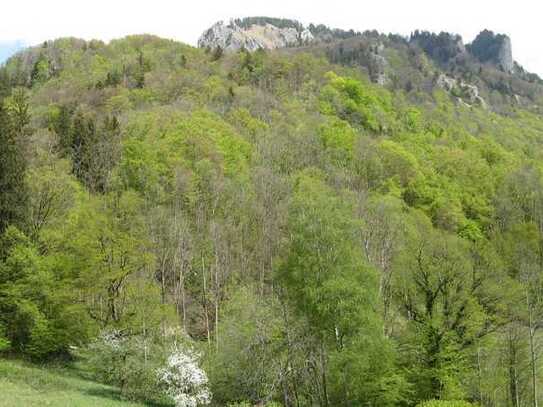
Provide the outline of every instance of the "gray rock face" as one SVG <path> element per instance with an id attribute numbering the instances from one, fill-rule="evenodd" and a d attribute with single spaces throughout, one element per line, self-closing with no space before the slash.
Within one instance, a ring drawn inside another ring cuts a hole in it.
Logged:
<path id="1" fill-rule="evenodd" d="M 436 81 L 436 85 L 450 93 L 457 95 L 458 102 L 469 107 L 475 105 L 480 106 L 485 109 L 488 107 L 486 101 L 480 96 L 478 87 L 460 80 L 451 77 L 444 74 L 440 74 Z"/>
<path id="2" fill-rule="evenodd" d="M 470 53 L 483 63 L 490 63 L 500 68 L 504 71 L 510 73 L 514 72 L 514 62 L 512 52 L 512 45 L 511 40 L 507 35 L 499 34 L 495 34 L 491 31 L 485 30 L 480 33 L 470 45 L 469 48 Z"/>
<path id="3" fill-rule="evenodd" d="M 380 85 L 384 86 L 387 82 L 386 70 L 387 64 L 385 57 L 375 52 L 372 56 L 372 63 L 370 66 L 370 76 L 371 80 Z"/>
<path id="4" fill-rule="evenodd" d="M 457 82 L 456 79 L 450 77 L 444 74 L 440 74 L 436 82 L 436 85 L 445 90 L 449 92 L 450 92 L 457 86 Z"/>
<path id="5" fill-rule="evenodd" d="M 368 68 L 370 78 L 373 82 L 383 86 L 387 83 L 388 79 L 386 74 L 386 70 L 388 65 L 387 59 L 383 56 L 384 46 L 381 42 L 377 44 L 369 47 L 368 52 L 367 50 Z"/>
<path id="6" fill-rule="evenodd" d="M 198 46 L 204 48 L 208 47 L 213 49 L 219 47 L 226 51 L 235 51 L 244 48 L 250 51 L 255 51 L 259 49 L 272 49 L 290 47 L 303 45 L 312 41 L 314 37 L 308 29 L 298 29 L 294 27 L 288 27 L 280 28 L 269 23 L 263 24 L 253 24 L 248 27 L 242 27 L 232 20 L 228 25 L 220 21 L 204 32 L 198 42 Z"/>
<path id="7" fill-rule="evenodd" d="M 313 41 L 314 39 L 314 37 L 310 30 L 306 28 L 300 34 L 300 38 L 303 45 L 307 44 Z"/>
<path id="8" fill-rule="evenodd" d="M 514 63 L 512 51 L 512 44 L 511 39 L 506 35 L 503 41 L 502 45 L 499 49 L 498 56 L 498 62 L 505 72 L 512 72 L 514 69 Z"/>

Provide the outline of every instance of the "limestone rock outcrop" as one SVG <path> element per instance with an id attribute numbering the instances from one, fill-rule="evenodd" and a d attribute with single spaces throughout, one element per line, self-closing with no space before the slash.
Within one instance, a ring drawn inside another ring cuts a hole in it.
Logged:
<path id="1" fill-rule="evenodd" d="M 543 84 L 538 76 L 524 71 L 513 59 L 511 40 L 508 36 L 484 30 L 469 44 L 465 44 L 461 36 L 453 33 L 444 32 L 414 31 L 409 38 L 394 34 L 385 35 L 371 29 L 363 32 L 351 30 L 347 31 L 314 24 L 305 25 L 295 20 L 260 16 L 217 22 L 203 33 L 198 42 L 198 47 L 227 52 L 234 52 L 244 49 L 251 52 L 261 49 L 267 50 L 302 47 L 309 52 L 324 53 L 330 62 L 361 69 L 366 72 L 372 82 L 382 85 L 399 86 L 408 91 L 412 89 L 431 91 L 436 85 L 446 90 L 462 104 L 484 106 L 492 100 L 491 91 L 497 89 L 511 97 L 515 94 L 525 97 L 531 94 L 525 82 Z M 518 79 L 513 82 L 506 78 Z M 468 71 L 470 75 L 462 75 Z"/>
<path id="2" fill-rule="evenodd" d="M 436 85 L 457 97 L 458 101 L 463 104 L 470 107 L 474 105 L 480 106 L 487 109 L 487 102 L 480 96 L 478 87 L 472 84 L 467 83 L 462 80 L 458 80 L 444 74 L 440 74 L 436 81 Z"/>
<path id="3" fill-rule="evenodd" d="M 313 35 L 307 28 L 291 26 L 285 27 L 279 27 L 270 23 L 256 24 L 252 24 L 248 26 L 241 26 L 235 20 L 227 24 L 222 21 L 220 21 L 204 32 L 198 42 L 198 46 L 204 48 L 208 47 L 213 49 L 219 47 L 225 51 L 235 51 L 244 48 L 251 52 L 260 49 L 271 49 L 300 46 L 313 41 Z"/>
<path id="4" fill-rule="evenodd" d="M 488 63 L 492 64 L 506 72 L 511 73 L 514 71 L 515 66 L 513 58 L 511 40 L 507 35 L 499 34 L 495 34 L 491 31 L 485 30 L 481 32 L 469 46 L 469 52 L 482 63 Z"/>

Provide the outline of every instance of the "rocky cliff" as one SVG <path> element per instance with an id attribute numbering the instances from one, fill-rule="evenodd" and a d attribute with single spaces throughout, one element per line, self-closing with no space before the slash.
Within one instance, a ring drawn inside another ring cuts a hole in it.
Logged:
<path id="1" fill-rule="evenodd" d="M 435 61 L 442 65 L 453 62 L 454 63 L 464 58 L 473 58 L 480 63 L 492 65 L 501 70 L 508 73 L 513 73 L 515 66 L 512 51 L 512 46 L 510 38 L 506 35 L 500 34 L 494 34 L 492 31 L 484 30 L 476 37 L 472 43 L 465 46 L 460 36 L 453 34 L 443 32 L 439 34 L 415 31 L 410 38 L 410 44 L 419 47 L 429 56 Z"/>
<path id="2" fill-rule="evenodd" d="M 228 24 L 222 21 L 218 22 L 204 32 L 198 42 L 199 47 L 215 49 L 220 47 L 224 51 L 236 51 L 242 48 L 252 51 L 259 49 L 272 49 L 337 42 L 352 38 L 375 37 L 377 33 L 368 31 L 364 33 L 334 29 L 321 25 L 310 25 L 305 27 L 297 21 L 293 20 L 265 17 L 249 17 L 243 19 L 231 20 Z M 461 64 L 464 59 L 468 58 L 483 64 L 492 65 L 501 70 L 508 73 L 513 73 L 515 69 L 510 38 L 506 35 L 494 33 L 484 29 L 471 44 L 465 45 L 460 35 L 443 32 L 437 34 L 424 31 L 415 31 L 407 41 L 411 46 L 419 48 L 432 59 L 441 65 Z M 385 63 L 377 52 L 372 58 L 381 71 Z"/>
<path id="3" fill-rule="evenodd" d="M 513 72 L 515 67 L 513 57 L 511 40 L 507 35 L 499 34 L 494 34 L 491 30 L 483 30 L 468 47 L 471 54 L 477 58 L 480 62 L 493 64 L 500 68 L 506 72 Z"/>
<path id="4" fill-rule="evenodd" d="M 266 17 L 245 17 L 247 18 L 230 20 L 227 24 L 223 21 L 218 22 L 204 32 L 198 42 L 199 47 L 206 48 L 221 48 L 227 51 L 234 51 L 244 48 L 251 51 L 259 49 L 271 49 L 300 46 L 319 43 L 324 44 L 356 37 L 360 37 L 362 33 L 349 30 L 333 29 L 322 24 L 318 25 L 311 24 L 305 28 L 300 22 L 295 20 Z"/>
<path id="5" fill-rule="evenodd" d="M 253 22 L 242 20 L 233 20 L 227 24 L 222 21 L 215 24 L 203 33 L 198 42 L 198 46 L 204 48 L 220 48 L 226 51 L 235 51 L 244 48 L 250 51 L 254 51 L 258 49 L 272 49 L 299 46 L 309 43 L 313 40 L 313 36 L 309 30 L 294 22 L 290 25 L 277 26 L 265 20 Z"/>
<path id="6" fill-rule="evenodd" d="M 374 30 L 361 32 L 331 28 L 324 25 L 310 24 L 306 26 L 295 20 L 265 17 L 249 17 L 215 24 L 204 32 L 198 42 L 199 47 L 232 52 L 242 49 L 250 51 L 290 48 L 289 52 L 312 52 L 319 55 L 325 55 L 330 62 L 358 69 L 366 73 L 369 79 L 375 83 L 415 94 L 431 93 L 437 88 L 444 89 L 461 104 L 491 108 L 522 104 L 526 105 L 538 99 L 543 93 L 543 81 L 535 74 L 530 73 L 514 62 L 510 37 L 484 30 L 469 44 L 464 43 L 461 36 L 445 32 L 435 33 L 424 31 L 416 31 L 409 37 L 380 33 Z"/>

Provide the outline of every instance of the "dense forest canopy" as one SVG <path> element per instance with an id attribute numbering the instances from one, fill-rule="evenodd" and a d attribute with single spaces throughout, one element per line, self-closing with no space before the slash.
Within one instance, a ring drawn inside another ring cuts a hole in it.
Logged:
<path id="1" fill-rule="evenodd" d="M 543 120 L 539 85 L 527 82 L 524 71 L 512 74 L 471 61 L 443 67 L 457 50 L 448 46 L 458 38 L 416 32 L 417 43 L 368 32 L 356 46 L 344 41 L 333 50 L 328 43 L 300 49 L 231 53 L 202 49 L 151 36 L 132 36 L 107 43 L 64 38 L 20 52 L 0 69 L 0 353 L 36 361 L 78 360 L 99 380 L 119 386 L 126 398 L 182 405 L 355 406 L 537 406 L 542 397 L 541 351 L 543 315 Z M 460 94 L 433 85 L 441 72 L 478 83 L 488 106 L 468 105 Z M 372 82 L 371 55 L 386 55 L 388 81 L 382 86 Z M 372 40 L 377 38 L 387 46 L 382 51 Z M 522 90 L 524 103 L 512 103 Z"/>

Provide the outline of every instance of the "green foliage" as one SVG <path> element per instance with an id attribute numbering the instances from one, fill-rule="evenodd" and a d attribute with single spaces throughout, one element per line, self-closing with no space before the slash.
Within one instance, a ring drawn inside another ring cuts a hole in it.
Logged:
<path id="1" fill-rule="evenodd" d="M 436 400 L 430 400 L 432 401 L 428 401 L 418 404 L 417 407 L 470 407 L 475 406 L 474 404 L 464 401 L 456 401 Z"/>
<path id="2" fill-rule="evenodd" d="M 147 115 L 138 115 L 128 126 L 128 136 L 124 141 L 122 161 L 120 165 L 122 177 L 127 185 L 147 195 L 153 195 L 160 201 L 165 193 L 171 193 L 177 182 L 176 178 L 182 174 L 189 178 L 189 182 L 197 188 L 205 181 L 207 170 L 219 177 L 243 177 L 247 171 L 247 167 L 251 154 L 251 147 L 226 123 L 211 113 L 203 111 L 189 116 L 182 114 L 165 111 L 158 111 Z"/>
<path id="3" fill-rule="evenodd" d="M 123 397 L 132 400 L 160 400 L 162 396 L 157 376 L 157 371 L 164 363 L 166 357 L 163 346 L 156 342 L 157 338 L 150 336 L 143 336 L 123 337 L 119 331 L 103 332 L 100 337 L 91 343 L 82 353 L 85 358 L 85 369 L 92 374 L 95 379 L 101 382 L 118 387 Z"/>
<path id="4" fill-rule="evenodd" d="M 392 350 L 382 334 L 381 320 L 375 311 L 376 301 L 376 272 L 364 262 L 355 246 L 356 223 L 352 220 L 348 196 L 339 197 L 319 179 L 319 173 L 307 172 L 298 176 L 295 182 L 295 191 L 289 218 L 290 236 L 289 252 L 280 270 L 280 277 L 291 292 L 291 296 L 301 314 L 307 319 L 317 339 L 323 345 L 331 348 L 329 367 L 331 393 L 329 397 L 337 404 L 356 402 L 369 398 L 381 405 L 392 405 L 401 399 L 403 390 L 401 378 L 390 375 Z M 379 348 L 379 357 L 374 359 L 377 354 Z"/>
<path id="5" fill-rule="evenodd" d="M 317 177 L 307 173 L 299 176 L 296 180 L 296 190 L 291 211 L 291 240 L 289 254 L 282 268 L 281 275 L 289 286 L 297 293 L 295 300 L 300 308 L 311 319 L 318 330 L 326 331 L 335 328 L 340 329 L 341 335 L 351 335 L 352 329 L 368 323 L 364 318 L 364 313 L 358 312 L 360 306 L 372 307 L 371 285 L 375 283 L 375 275 L 373 270 L 363 263 L 362 259 L 356 252 L 353 237 L 355 229 L 349 214 L 349 207 L 333 194 L 331 190 Z M 337 306 L 344 307 L 343 312 L 338 312 Z"/>
<path id="6" fill-rule="evenodd" d="M 30 76 L 31 86 L 38 85 L 48 80 L 51 74 L 50 66 L 49 62 L 46 57 L 41 53 L 39 57 L 35 63 Z"/>
<path id="7" fill-rule="evenodd" d="M 58 147 L 63 156 L 71 158 L 73 174 L 93 192 L 105 192 L 108 188 L 112 170 L 117 162 L 120 151 L 120 126 L 116 116 L 105 116 L 100 124 L 93 116 L 78 111 L 72 106 L 54 106 L 51 110 L 49 116 L 49 125 L 58 137 Z"/>
<path id="8" fill-rule="evenodd" d="M 101 198 L 97 197 L 86 202 L 70 215 L 67 226 L 71 232 L 71 240 L 63 242 L 64 258 L 79 287 L 85 290 L 88 310 L 93 319 L 102 326 L 109 326 L 134 332 L 155 329 L 163 317 L 167 319 L 168 309 L 160 303 L 156 284 L 147 271 L 154 260 L 141 211 L 142 202 L 140 197 L 129 190 L 119 196 L 114 194 Z M 131 298 L 130 302 L 125 301 L 127 294 Z"/>
<path id="9" fill-rule="evenodd" d="M 6 253 L 0 264 L 0 306 L 1 312 L 0 323 L 5 329 L 6 336 L 13 349 L 34 358 L 41 359 L 53 354 L 67 353 L 70 347 L 83 343 L 92 334 L 92 325 L 84 308 L 77 302 L 73 292 L 73 282 L 63 277 L 59 272 L 56 256 L 41 256 L 36 248 L 25 235 L 13 227 L 9 227 L 2 237 L 2 246 Z"/>
<path id="10" fill-rule="evenodd" d="M 353 157 L 354 146 L 357 136 L 356 131 L 346 122 L 333 117 L 329 122 L 320 129 L 320 135 L 323 146 L 334 161 L 337 166 L 345 165 L 351 161 Z"/>
<path id="11" fill-rule="evenodd" d="M 242 288 L 233 294 L 224 308 L 225 317 L 219 327 L 219 331 L 222 339 L 219 351 L 210 355 L 209 360 L 206 364 L 206 369 L 209 373 L 212 392 L 214 396 L 214 400 L 219 403 L 226 403 L 231 400 L 244 399 L 254 402 L 273 396 L 275 391 L 272 384 L 280 379 L 285 355 L 281 342 L 284 338 L 281 329 L 280 311 L 275 303 L 269 304 L 256 297 L 249 289 Z"/>
<path id="12" fill-rule="evenodd" d="M 24 157 L 24 141 L 18 129 L 18 116 L 8 107 L 7 109 L 0 101 L 0 233 L 2 233 L 11 223 L 20 227 L 24 226 L 28 198 L 26 186 L 24 183 L 25 172 L 27 166 Z"/>
<path id="13" fill-rule="evenodd" d="M 155 371 L 163 363 L 170 345 L 166 337 L 181 326 L 201 353 L 216 405 L 274 404 L 305 406 L 413 406 L 428 399 L 480 400 L 489 406 L 502 406 L 517 398 L 520 406 L 533 402 L 533 383 L 540 384 L 536 351 L 540 345 L 543 316 L 541 280 L 543 214 L 542 118 L 533 103 L 542 90 L 485 65 L 478 75 L 469 59 L 453 74 L 470 83 L 475 80 L 490 109 L 458 105 L 452 95 L 431 87 L 438 74 L 437 59 L 455 65 L 455 36 L 416 33 L 420 48 L 394 36 L 343 32 L 312 26 L 313 34 L 350 40 L 316 49 L 270 51 L 210 52 L 143 34 L 109 42 L 58 39 L 14 57 L 0 71 L 0 93 L 5 97 L 0 114 L 0 352 L 36 359 L 71 356 L 76 345 L 88 372 L 121 388 L 123 395 L 134 399 L 159 398 Z M 387 59 L 387 86 L 371 84 L 375 71 L 370 59 L 378 54 Z M 124 345 L 117 349 L 97 340 L 98 332 L 117 332 Z M 239 24 L 271 21 L 291 28 L 297 23 L 256 18 Z M 461 402 L 431 401 L 429 405 L 468 405 Z M 522 95 L 512 108 L 511 91 Z"/>
<path id="14" fill-rule="evenodd" d="M 6 335 L 4 326 L 2 325 L 0 328 L 1 329 L 0 336 L 0 352 L 3 352 L 9 349 L 11 345 L 10 341 L 7 339 L 5 335 Z"/>
<path id="15" fill-rule="evenodd" d="M 325 114 L 334 114 L 354 125 L 368 130 L 373 132 L 382 131 L 387 131 L 390 124 L 390 120 L 393 119 L 391 102 L 388 94 L 380 92 L 374 88 L 367 86 L 356 80 L 350 78 L 340 77 L 331 71 L 327 76 L 329 84 L 323 88 L 322 93 L 321 111 Z"/>

